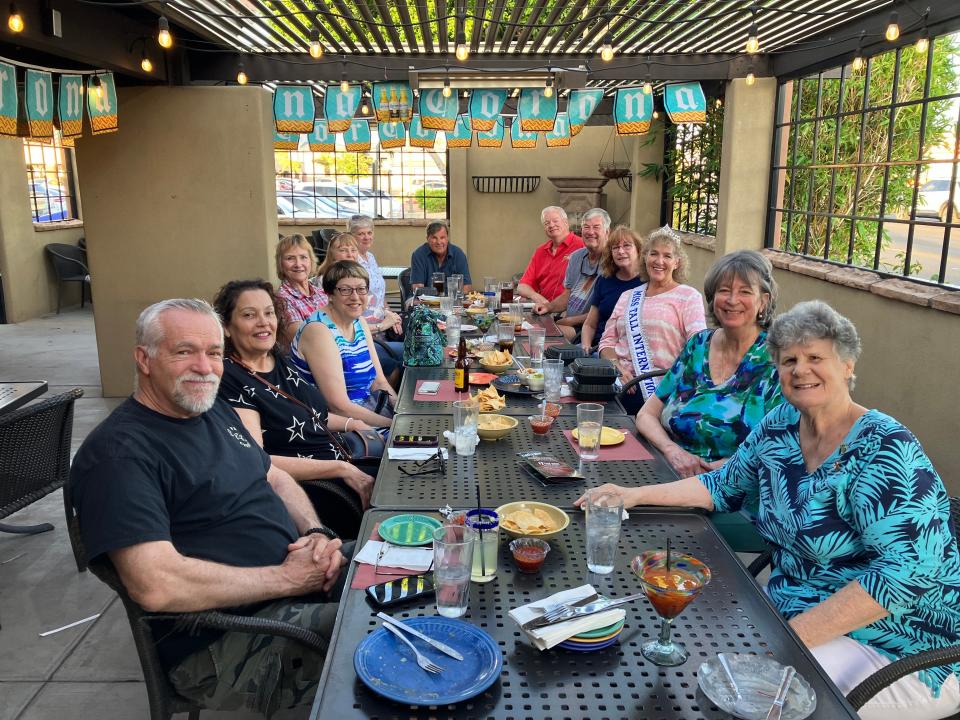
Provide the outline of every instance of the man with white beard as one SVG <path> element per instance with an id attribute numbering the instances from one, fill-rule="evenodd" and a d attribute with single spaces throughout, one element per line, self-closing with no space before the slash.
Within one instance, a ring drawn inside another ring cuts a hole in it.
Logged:
<path id="1" fill-rule="evenodd" d="M 223 333 L 217 313 L 203 300 L 176 299 L 157 303 L 144 310 L 137 323 L 135 392 L 89 435 L 74 459 L 70 483 L 88 559 L 108 555 L 131 597 L 149 612 L 171 613 L 242 607 L 244 613 L 296 623 L 329 639 L 335 617 L 343 558 L 340 539 L 320 522 L 306 494 L 288 474 L 271 465 L 269 456 L 249 437 L 234 410 L 216 395 L 223 368 Z M 226 710 L 250 709 L 266 713 L 312 702 L 324 656 L 289 639 L 230 632 L 177 633 L 169 621 L 156 621 L 154 629 L 160 655 L 176 691 L 210 708 Z"/>

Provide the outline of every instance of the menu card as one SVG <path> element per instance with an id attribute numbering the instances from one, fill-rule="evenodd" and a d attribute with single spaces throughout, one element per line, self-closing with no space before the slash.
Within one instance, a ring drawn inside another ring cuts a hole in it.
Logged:
<path id="1" fill-rule="evenodd" d="M 570 482 L 581 480 L 583 476 L 578 473 L 576 469 L 565 462 L 548 453 L 537 451 L 527 451 L 516 454 L 525 462 L 524 467 L 534 475 L 537 479 L 547 483 Z"/>

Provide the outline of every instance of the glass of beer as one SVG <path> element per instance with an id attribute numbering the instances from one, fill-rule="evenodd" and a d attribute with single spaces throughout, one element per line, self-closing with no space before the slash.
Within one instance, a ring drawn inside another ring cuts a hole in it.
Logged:
<path id="1" fill-rule="evenodd" d="M 498 346 L 500 351 L 509 352 L 513 354 L 515 339 L 515 332 L 513 322 L 505 322 L 501 321 L 498 325 Z"/>
<path id="2" fill-rule="evenodd" d="M 443 296 L 445 292 L 445 286 L 446 282 L 444 273 L 440 272 L 432 273 L 431 282 L 437 296 Z"/>

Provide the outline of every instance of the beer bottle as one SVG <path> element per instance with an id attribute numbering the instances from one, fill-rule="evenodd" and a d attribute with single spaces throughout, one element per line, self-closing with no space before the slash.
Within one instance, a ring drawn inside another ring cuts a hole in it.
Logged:
<path id="1" fill-rule="evenodd" d="M 455 391 L 459 393 L 469 393 L 469 361 L 467 358 L 466 339 L 461 336 L 459 343 L 455 368 L 454 377 Z"/>

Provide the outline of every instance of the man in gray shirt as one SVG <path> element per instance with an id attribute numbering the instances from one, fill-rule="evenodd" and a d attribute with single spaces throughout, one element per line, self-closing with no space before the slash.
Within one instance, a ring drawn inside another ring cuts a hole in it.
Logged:
<path id="1" fill-rule="evenodd" d="M 571 254 L 563 282 L 564 292 L 548 304 L 539 304 L 534 308 L 537 314 L 565 312 L 565 316 L 556 322 L 567 340 L 573 340 L 586 318 L 593 285 L 598 273 L 601 256 L 609 232 L 611 221 L 609 214 L 601 208 L 593 208 L 584 213 L 581 223 L 581 234 L 584 246 Z"/>

